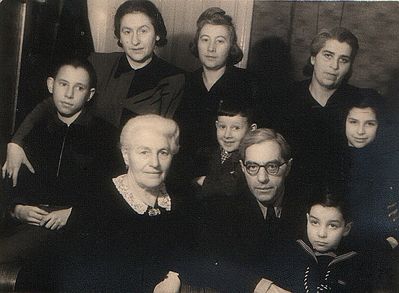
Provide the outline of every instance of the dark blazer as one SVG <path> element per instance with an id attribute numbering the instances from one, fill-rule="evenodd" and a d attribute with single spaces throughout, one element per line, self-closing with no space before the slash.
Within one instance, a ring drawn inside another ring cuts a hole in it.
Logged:
<path id="1" fill-rule="evenodd" d="M 187 277 L 191 283 L 202 286 L 212 287 L 225 292 L 249 292 L 254 289 L 262 274 L 258 269 L 260 264 L 267 263 L 271 249 L 278 245 L 279 240 L 286 239 L 295 240 L 302 231 L 306 222 L 305 212 L 300 199 L 295 199 L 295 194 L 289 194 L 288 188 L 284 196 L 283 207 L 281 217 L 273 226 L 266 222 L 255 198 L 247 188 L 243 193 L 233 198 L 220 197 L 208 203 L 203 212 L 198 232 L 196 256 L 193 261 L 194 265 L 188 270 Z"/>
<path id="2" fill-rule="evenodd" d="M 199 191 L 198 196 L 201 199 L 208 199 L 212 200 L 213 197 L 226 196 L 229 198 L 233 198 L 238 192 L 238 194 L 242 192 L 242 186 L 245 186 L 245 180 L 239 161 L 239 155 L 238 151 L 233 152 L 230 157 L 225 160 L 222 165 L 221 160 L 221 151 L 219 147 L 210 154 L 211 158 L 204 158 L 204 167 L 202 171 L 200 166 L 199 168 L 197 176 L 206 176 L 202 186 Z"/>
<path id="3" fill-rule="evenodd" d="M 125 108 L 134 114 L 133 115 L 154 113 L 171 118 L 174 114 L 181 101 L 183 93 L 185 77 L 183 71 L 170 64 L 154 55 L 152 60 L 148 65 L 143 68 L 136 70 L 129 68 L 125 69 L 123 63 L 126 63 L 126 55 L 122 52 L 116 52 L 112 53 L 94 53 L 90 55 L 89 60 L 93 65 L 97 74 L 98 81 L 97 86 L 97 94 L 93 100 L 95 113 L 117 127 L 121 124 L 122 113 Z M 134 80 L 138 78 L 141 79 L 139 83 Z M 132 89 L 132 83 L 135 83 Z M 133 96 L 129 95 L 133 92 Z"/>

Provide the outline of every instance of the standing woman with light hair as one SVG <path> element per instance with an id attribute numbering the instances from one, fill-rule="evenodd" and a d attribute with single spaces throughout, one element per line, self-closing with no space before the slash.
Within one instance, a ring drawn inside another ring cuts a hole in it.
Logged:
<path id="1" fill-rule="evenodd" d="M 190 49 L 193 55 L 200 60 L 202 66 L 187 78 L 184 98 L 175 116 L 182 131 L 181 144 L 184 150 L 188 152 L 190 156 L 199 157 L 207 156 L 207 150 L 217 146 L 216 132 L 214 131 L 215 119 L 219 105 L 224 100 L 255 100 L 255 80 L 246 70 L 233 66 L 242 60 L 244 54 L 237 43 L 237 36 L 232 18 L 222 9 L 215 6 L 204 11 L 197 20 L 197 30 L 193 40 L 190 44 Z M 198 162 L 204 159 L 197 159 Z"/>

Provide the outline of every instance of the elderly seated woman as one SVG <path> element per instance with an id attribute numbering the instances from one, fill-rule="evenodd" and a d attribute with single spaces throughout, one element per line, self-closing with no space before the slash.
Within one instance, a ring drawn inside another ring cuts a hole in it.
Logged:
<path id="1" fill-rule="evenodd" d="M 93 207 L 93 212 L 98 218 L 98 231 L 91 237 L 96 239 L 91 242 L 91 246 L 79 247 L 79 253 L 73 252 L 63 264 L 57 270 L 60 290 L 82 292 L 154 292 L 174 292 L 178 292 L 180 285 L 180 281 L 177 273 L 173 272 L 173 262 L 178 261 L 175 252 L 179 243 L 184 243 L 180 235 L 188 236 L 183 226 L 187 221 L 178 214 L 177 199 L 169 194 L 165 186 L 165 180 L 174 155 L 179 151 L 179 128 L 173 120 L 152 114 L 135 117 L 129 120 L 122 130 L 120 141 L 122 154 L 127 168 L 127 172 L 105 183 L 103 194 Z"/>

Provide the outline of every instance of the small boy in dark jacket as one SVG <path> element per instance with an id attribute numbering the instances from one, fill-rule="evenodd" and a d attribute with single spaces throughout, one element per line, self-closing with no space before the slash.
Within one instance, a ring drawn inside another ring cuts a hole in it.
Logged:
<path id="1" fill-rule="evenodd" d="M 284 248 L 275 252 L 265 275 L 282 287 L 293 292 L 367 292 L 369 276 L 365 262 L 358 253 L 347 248 L 344 239 L 350 232 L 352 224 L 346 204 L 340 196 L 329 192 L 324 192 L 321 196 L 314 200 L 311 204 L 307 214 L 307 236 L 305 240 L 300 239 L 291 244 L 284 243 Z"/>
<path id="2" fill-rule="evenodd" d="M 199 168 L 199 176 L 195 180 L 198 185 L 202 186 L 198 195 L 200 199 L 224 196 L 231 197 L 235 195 L 245 184 L 244 178 L 240 166 L 238 149 L 241 141 L 247 132 L 256 129 L 257 125 L 254 122 L 254 110 L 252 104 L 235 99 L 221 101 L 219 106 L 215 123 L 216 129 L 216 134 L 219 146 L 218 148 L 206 151 L 203 159 L 198 161 L 204 163 Z"/>

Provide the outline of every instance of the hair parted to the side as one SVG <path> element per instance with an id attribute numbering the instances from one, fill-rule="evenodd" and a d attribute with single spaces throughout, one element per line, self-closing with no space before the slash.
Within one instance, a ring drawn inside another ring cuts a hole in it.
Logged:
<path id="1" fill-rule="evenodd" d="M 140 141 L 140 137 L 137 137 L 136 133 L 140 129 L 144 129 L 155 132 L 161 136 L 163 136 L 167 138 L 172 154 L 176 154 L 179 150 L 179 128 L 177 124 L 174 120 L 167 118 L 154 114 L 147 114 L 135 117 L 129 120 L 124 126 L 121 133 L 120 140 L 120 144 L 121 148 L 129 148 L 136 140 Z"/>
<path id="2" fill-rule="evenodd" d="M 167 32 L 162 15 L 158 9 L 151 1 L 145 0 L 129 0 L 120 5 L 116 12 L 114 19 L 114 33 L 118 40 L 118 46 L 122 47 L 120 41 L 120 29 L 121 21 L 122 17 L 128 14 L 133 13 L 143 13 L 148 16 L 151 20 L 151 22 L 155 29 L 155 33 L 160 39 L 156 41 L 155 45 L 159 47 L 164 47 L 167 43 Z"/>
<path id="3" fill-rule="evenodd" d="M 281 157 L 286 161 L 291 160 L 291 149 L 289 145 L 283 136 L 274 130 L 266 128 L 260 128 L 255 130 L 247 132 L 240 144 L 239 149 L 240 156 L 243 161 L 245 161 L 245 157 L 246 149 L 251 146 L 255 144 L 259 144 L 266 141 L 273 141 L 277 143 L 280 147 L 281 153 Z"/>
<path id="4" fill-rule="evenodd" d="M 354 108 L 364 109 L 367 108 L 371 108 L 374 112 L 378 121 L 382 120 L 381 113 L 382 111 L 383 113 L 383 103 L 382 98 L 378 93 L 378 92 L 373 89 L 368 89 L 364 88 L 366 89 L 359 89 L 358 91 L 358 95 L 352 99 L 352 101 L 345 110 L 345 119 L 346 119 L 350 111 Z"/>
<path id="5" fill-rule="evenodd" d="M 232 117 L 238 115 L 242 117 L 247 118 L 248 126 L 256 122 L 255 112 L 255 108 L 254 104 L 249 99 L 245 99 L 239 98 L 237 99 L 225 99 L 220 101 L 219 106 L 217 112 L 217 116 L 227 116 Z"/>
<path id="6" fill-rule="evenodd" d="M 81 57 L 75 56 L 71 57 L 68 57 L 61 60 L 54 65 L 50 75 L 52 77 L 55 79 L 60 69 L 64 66 L 71 66 L 75 68 L 81 68 L 85 70 L 88 74 L 89 76 L 89 87 L 92 88 L 96 88 L 97 82 L 97 78 L 96 73 L 91 63 L 86 59 Z"/>
<path id="7" fill-rule="evenodd" d="M 341 43 L 345 42 L 351 47 L 351 51 L 350 62 L 353 63 L 359 49 L 358 39 L 351 31 L 346 28 L 342 27 L 336 27 L 330 30 L 328 29 L 321 29 L 317 35 L 313 39 L 310 46 L 310 55 L 311 56 L 315 57 L 325 45 L 328 40 L 336 40 Z M 310 56 L 303 70 L 304 75 L 311 76 L 313 71 L 313 66 L 310 62 Z M 347 76 L 350 77 L 351 75 L 351 70 Z"/>
<path id="8" fill-rule="evenodd" d="M 308 214 L 312 207 L 316 205 L 320 205 L 324 207 L 332 207 L 338 209 L 342 215 L 346 223 L 352 222 L 352 218 L 350 206 L 345 199 L 343 192 L 344 192 L 344 189 L 340 189 L 336 188 L 333 190 L 328 187 L 324 186 L 318 190 L 318 193 L 313 196 L 308 207 Z"/>
<path id="9" fill-rule="evenodd" d="M 217 25 L 222 25 L 226 27 L 230 33 L 231 46 L 228 58 L 227 59 L 227 65 L 232 65 L 236 64 L 241 61 L 243 57 L 243 53 L 241 49 L 237 43 L 237 36 L 236 32 L 231 16 L 227 15 L 225 11 L 218 7 L 212 7 L 205 10 L 199 17 L 197 21 L 197 30 L 194 37 L 193 41 L 189 45 L 190 50 L 195 57 L 198 58 L 198 42 L 200 33 L 202 29 L 206 24 Z"/>

